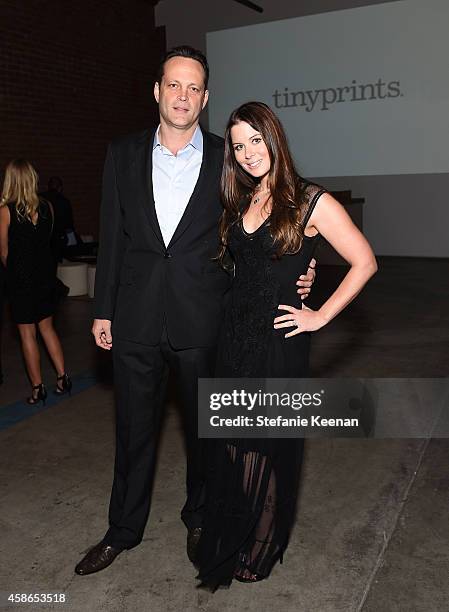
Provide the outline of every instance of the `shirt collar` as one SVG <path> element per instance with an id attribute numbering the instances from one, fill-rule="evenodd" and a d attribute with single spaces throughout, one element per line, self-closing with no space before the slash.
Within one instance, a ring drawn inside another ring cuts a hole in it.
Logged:
<path id="1" fill-rule="evenodd" d="M 203 136 L 202 131 L 199 125 L 198 125 L 195 130 L 190 141 L 186 145 L 183 150 L 187 149 L 188 146 L 192 146 L 195 149 L 202 154 L 203 152 Z M 153 141 L 153 150 L 159 147 L 166 150 L 163 146 L 160 141 L 159 136 L 160 124 L 155 133 Z"/>

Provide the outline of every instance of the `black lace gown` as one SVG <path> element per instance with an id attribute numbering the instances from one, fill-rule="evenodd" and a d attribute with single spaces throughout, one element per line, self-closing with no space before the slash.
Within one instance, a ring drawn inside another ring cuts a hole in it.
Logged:
<path id="1" fill-rule="evenodd" d="M 21 218 L 18 214 L 14 203 L 8 203 L 10 214 L 10 224 L 8 234 L 8 255 L 6 268 L 7 276 L 7 290 L 13 319 L 17 324 L 36 323 L 54 314 L 56 306 L 56 267 L 50 244 L 53 224 L 51 211 L 47 202 L 41 200 L 39 204 L 37 221 L 34 225 L 30 220 Z"/>
<path id="2" fill-rule="evenodd" d="M 259 576 L 267 576 L 286 548 L 294 520 L 296 503 L 303 452 L 303 439 L 265 439 L 217 439 L 205 440 L 205 457 L 207 468 L 205 517 L 197 557 L 200 584 L 213 589 L 230 584 L 236 569 L 240 574 L 244 569 Z M 272 256 L 275 251 L 269 229 L 269 217 L 254 233 L 246 233 L 241 222 L 232 228 L 229 239 L 229 248 L 235 263 L 235 276 L 226 310 L 218 352 L 216 376 L 225 378 L 306 377 L 308 373 L 310 334 L 304 333 L 288 338 L 283 336 L 294 328 L 273 329 L 274 317 L 287 312 L 278 310 L 280 303 L 300 307 L 301 303 L 296 284 L 298 277 L 306 273 L 319 237 L 305 237 L 299 252 L 276 260 Z M 317 200 L 324 190 L 309 182 L 305 190 L 308 207 L 306 218 L 310 215 Z"/>

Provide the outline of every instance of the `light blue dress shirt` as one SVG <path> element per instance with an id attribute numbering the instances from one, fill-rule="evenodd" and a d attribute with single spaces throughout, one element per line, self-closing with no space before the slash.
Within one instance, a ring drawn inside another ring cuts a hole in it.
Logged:
<path id="1" fill-rule="evenodd" d="M 152 158 L 152 170 L 153 192 L 156 212 L 163 239 L 167 247 L 183 215 L 198 179 L 203 157 L 203 135 L 198 125 L 189 143 L 174 155 L 159 142 L 159 126 L 154 136 Z"/>

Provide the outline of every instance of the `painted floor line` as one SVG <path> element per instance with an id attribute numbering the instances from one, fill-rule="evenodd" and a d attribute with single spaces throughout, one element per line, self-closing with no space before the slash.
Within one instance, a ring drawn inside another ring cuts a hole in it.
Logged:
<path id="1" fill-rule="evenodd" d="M 47 388 L 48 394 L 45 406 L 40 402 L 34 405 L 30 405 L 23 399 L 4 406 L 0 406 L 0 431 L 10 428 L 16 424 L 65 401 L 71 397 L 67 394 L 60 396 L 53 394 L 53 388 Z M 78 394 L 96 385 L 98 382 L 97 378 L 90 372 L 85 372 L 72 377 L 72 387 L 71 396 Z"/>

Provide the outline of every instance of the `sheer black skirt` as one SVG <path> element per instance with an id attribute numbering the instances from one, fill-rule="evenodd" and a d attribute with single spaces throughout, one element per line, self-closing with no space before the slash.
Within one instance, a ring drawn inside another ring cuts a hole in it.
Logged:
<path id="1" fill-rule="evenodd" d="M 202 584 L 214 590 L 220 586 L 229 586 L 236 572 L 244 578 L 253 575 L 263 578 L 269 575 L 274 564 L 280 559 L 287 545 L 295 517 L 297 495 L 304 443 L 303 439 L 255 439 L 251 440 L 206 440 L 206 456 L 209 462 L 206 487 L 207 493 L 206 509 L 202 536 L 200 540 L 197 559 L 199 570 L 198 578 Z"/>
<path id="2" fill-rule="evenodd" d="M 213 590 L 221 586 L 229 586 L 235 573 L 244 578 L 256 575 L 260 578 L 267 577 L 286 549 L 295 518 L 304 446 L 304 438 L 270 438 L 258 439 L 204 439 L 206 470 L 206 498 L 202 532 L 197 555 L 198 578 L 202 585 Z M 258 364 L 253 351 L 251 361 L 254 374 L 274 377 L 304 378 L 308 373 L 310 334 L 304 334 L 297 336 L 287 343 L 282 335 L 277 334 L 261 352 L 261 358 Z M 225 339 L 219 350 L 217 370 L 221 377 L 236 377 L 234 372 L 227 366 L 226 344 Z"/>

